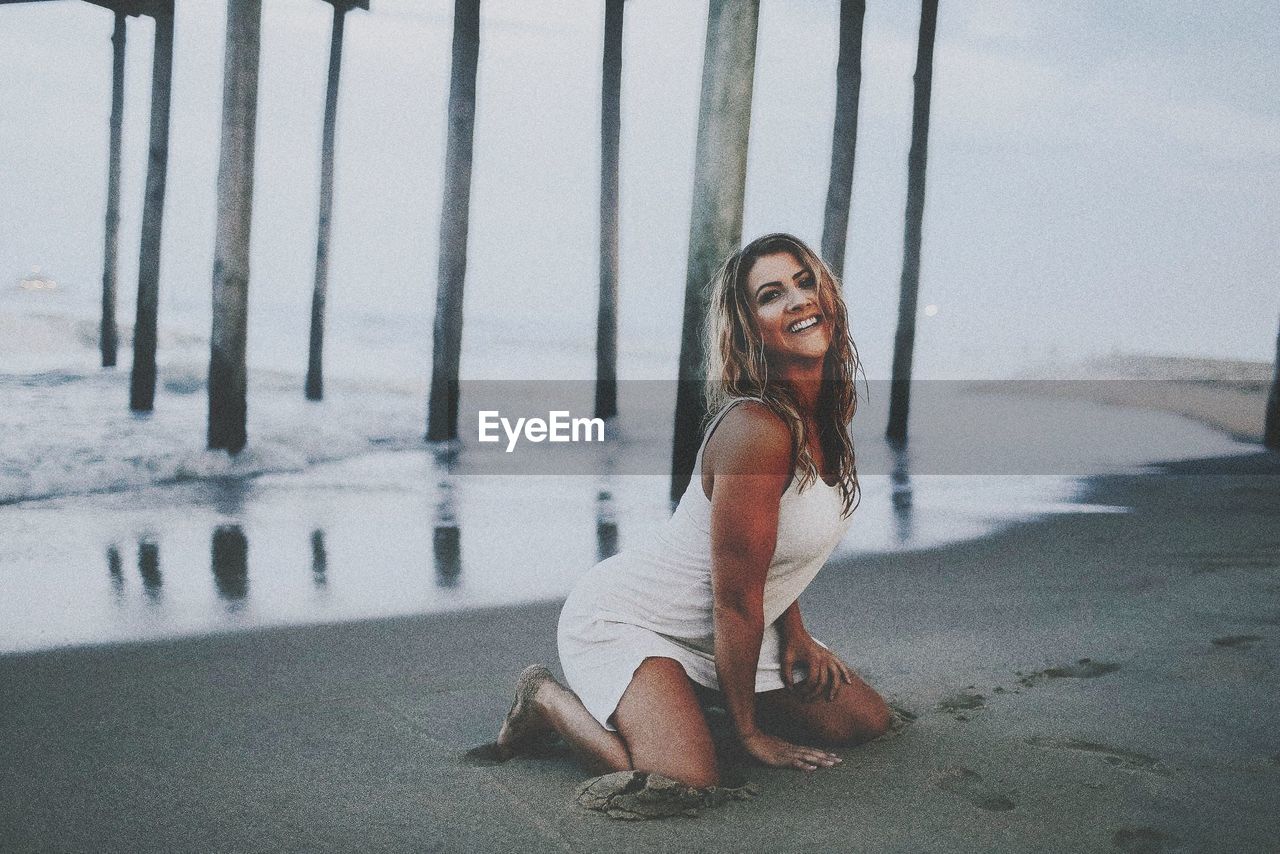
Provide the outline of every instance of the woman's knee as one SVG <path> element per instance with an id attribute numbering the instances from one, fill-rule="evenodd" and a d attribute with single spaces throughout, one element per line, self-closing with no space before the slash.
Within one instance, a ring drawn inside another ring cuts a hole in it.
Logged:
<path id="1" fill-rule="evenodd" d="M 888 732 L 892 723 L 892 714 L 886 702 L 878 695 L 873 695 L 851 708 L 839 720 L 834 740 L 838 743 L 851 745 L 863 743 L 879 737 Z"/>
<path id="2" fill-rule="evenodd" d="M 868 695 L 843 701 L 837 700 L 833 708 L 809 718 L 805 723 L 814 737 L 831 746 L 852 746 L 872 740 L 888 732 L 892 722 L 892 714 L 886 702 L 872 691 Z"/>
<path id="3" fill-rule="evenodd" d="M 633 770 L 657 773 L 693 788 L 705 789 L 719 786 L 719 773 L 714 761 L 708 762 L 704 760 L 693 760 L 675 764 L 663 763 L 655 767 L 643 767 L 637 764 Z"/>

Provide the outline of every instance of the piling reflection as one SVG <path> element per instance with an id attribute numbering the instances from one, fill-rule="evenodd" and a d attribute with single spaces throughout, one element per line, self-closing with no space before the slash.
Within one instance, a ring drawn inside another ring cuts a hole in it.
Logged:
<path id="1" fill-rule="evenodd" d="M 159 548 L 156 542 L 147 539 L 143 539 L 138 542 L 138 570 L 144 593 L 150 602 L 157 602 L 161 596 L 163 582 L 159 566 Z"/>
<path id="2" fill-rule="evenodd" d="M 310 539 L 312 560 L 311 564 L 312 580 L 313 587 L 318 591 L 324 591 L 327 587 L 327 554 L 325 542 L 325 536 L 323 530 L 317 529 L 311 532 Z"/>
<path id="3" fill-rule="evenodd" d="M 890 475 L 891 501 L 893 510 L 895 539 L 899 545 L 908 544 L 912 539 L 914 530 L 913 519 L 913 488 L 911 480 L 908 451 L 902 446 L 891 446 L 893 457 L 893 467 Z"/>
<path id="4" fill-rule="evenodd" d="M 216 526 L 212 532 L 211 549 L 211 565 L 218 596 L 225 601 L 229 610 L 237 610 L 242 608 L 248 592 L 247 561 L 248 546 L 247 538 L 238 524 Z"/>
<path id="5" fill-rule="evenodd" d="M 619 552 L 619 535 L 612 489 L 602 488 L 598 491 L 596 505 L 596 560 L 601 561 Z"/>
<path id="6" fill-rule="evenodd" d="M 123 593 L 124 585 L 121 556 L 117 547 L 113 544 L 107 547 L 106 555 L 107 567 L 112 590 L 118 599 Z"/>
<path id="7" fill-rule="evenodd" d="M 445 478 L 439 481 L 440 494 L 437 502 L 432 541 L 434 565 L 437 585 L 442 588 L 453 588 L 458 586 L 462 569 L 460 529 L 457 523 L 453 480 Z"/>
<path id="8" fill-rule="evenodd" d="M 240 478 L 223 478 L 212 481 L 210 488 L 211 505 L 215 511 L 224 516 L 231 517 L 238 517 L 242 515 L 247 500 L 253 488 L 252 480 Z"/>

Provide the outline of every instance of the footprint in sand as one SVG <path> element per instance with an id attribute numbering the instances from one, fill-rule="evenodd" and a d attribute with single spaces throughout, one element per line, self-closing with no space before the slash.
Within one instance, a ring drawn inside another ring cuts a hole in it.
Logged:
<path id="1" fill-rule="evenodd" d="M 1167 773 L 1167 769 L 1155 758 L 1136 752 L 1079 739 L 1062 739 L 1039 736 L 1035 736 L 1027 739 L 1028 744 L 1043 748 L 1067 750 L 1099 756 L 1110 765 L 1127 770 L 1142 771 L 1159 774 Z"/>
<path id="2" fill-rule="evenodd" d="M 957 720 L 969 720 L 968 716 L 963 713 L 984 709 L 986 699 L 984 695 L 968 691 L 961 691 L 943 698 L 936 706 L 936 711 L 953 714 Z"/>
<path id="3" fill-rule="evenodd" d="M 910 710 L 894 702 L 889 702 L 891 714 L 889 729 L 876 740 L 886 740 L 898 737 L 912 724 L 916 721 L 918 716 Z"/>
<path id="4" fill-rule="evenodd" d="M 910 709 L 895 702 L 890 701 L 888 704 L 893 717 L 901 721 L 905 725 L 912 723 L 917 719 L 918 715 Z"/>
<path id="5" fill-rule="evenodd" d="M 1115 663 L 1094 661 L 1090 658 L 1082 658 L 1073 664 L 1053 667 L 1023 676 L 1018 680 L 1018 684 L 1028 688 L 1046 679 L 1059 679 L 1063 678 L 1086 679 L 1100 677 L 1120 670 L 1120 665 Z"/>
<path id="6" fill-rule="evenodd" d="M 1248 648 L 1257 642 L 1263 640 L 1262 636 L 1252 635 L 1232 635 L 1213 639 L 1212 644 L 1216 646 L 1230 648 Z"/>
<path id="7" fill-rule="evenodd" d="M 1256 551 L 1240 552 L 1225 551 L 1219 552 L 1207 552 L 1181 558 L 1184 565 L 1192 569 L 1194 574 L 1211 574 L 1227 570 L 1271 570 L 1280 566 L 1280 550 L 1269 548 L 1262 548 Z"/>
<path id="8" fill-rule="evenodd" d="M 1124 827 L 1115 831 L 1112 836 L 1112 843 L 1114 847 L 1129 854 L 1161 854 L 1172 849 L 1178 843 L 1175 838 L 1161 831 L 1151 827 L 1142 826 L 1140 827 Z"/>
<path id="9" fill-rule="evenodd" d="M 1003 792 L 986 783 L 978 773 L 963 767 L 942 769 L 932 781 L 937 788 L 960 797 L 981 809 L 989 811 L 1008 811 L 1015 808 L 1014 802 Z"/>

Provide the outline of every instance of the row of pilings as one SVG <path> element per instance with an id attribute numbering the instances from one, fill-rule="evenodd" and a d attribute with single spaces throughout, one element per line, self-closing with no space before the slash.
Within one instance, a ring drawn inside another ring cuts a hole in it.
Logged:
<path id="1" fill-rule="evenodd" d="M 759 5 L 759 0 L 709 0 L 672 453 L 672 497 L 680 496 L 689 479 L 706 412 L 701 392 L 705 355 L 702 333 L 708 309 L 706 287 L 717 265 L 740 245 Z M 236 453 L 246 445 L 246 345 L 254 139 L 262 0 L 229 0 L 219 166 L 208 397 L 208 447 Z M 156 22 L 152 76 L 151 115 L 130 394 L 130 408 L 145 412 L 154 408 L 160 247 L 167 160 L 174 21 L 174 0 L 88 0 L 113 11 L 113 75 L 100 345 L 104 367 L 116 364 L 115 302 L 125 25 L 127 16 L 150 15 Z M 430 441 L 456 440 L 480 25 L 480 0 L 455 0 L 432 368 L 426 435 Z M 914 86 L 898 324 L 895 336 L 887 439 L 895 445 L 906 444 L 922 242 L 933 54 L 939 0 L 922 0 Z M 602 80 L 599 272 L 595 414 L 606 419 L 617 414 L 618 171 L 624 0 L 606 0 Z M 838 275 L 842 275 L 856 145 L 864 0 L 841 0 L 832 155 L 820 250 Z M 352 8 L 369 9 L 368 0 L 327 0 L 334 8 L 322 142 L 319 219 L 305 396 L 315 401 L 323 397 L 323 348 L 339 82 L 345 16 Z M 1268 403 L 1265 433 L 1267 446 L 1280 448 L 1280 342 L 1277 338 L 1277 374 Z"/>

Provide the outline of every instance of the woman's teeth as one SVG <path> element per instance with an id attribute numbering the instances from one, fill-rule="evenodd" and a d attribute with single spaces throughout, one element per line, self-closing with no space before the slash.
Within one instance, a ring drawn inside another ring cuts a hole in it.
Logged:
<path id="1" fill-rule="evenodd" d="M 802 331 L 816 325 L 819 321 L 819 318 L 815 317 L 794 324 L 788 328 L 791 333 Z"/>

